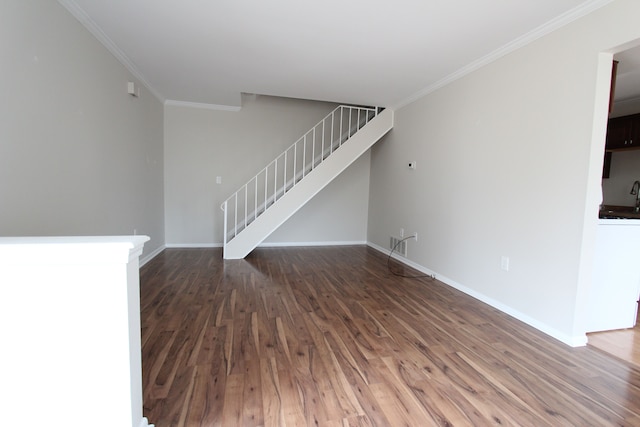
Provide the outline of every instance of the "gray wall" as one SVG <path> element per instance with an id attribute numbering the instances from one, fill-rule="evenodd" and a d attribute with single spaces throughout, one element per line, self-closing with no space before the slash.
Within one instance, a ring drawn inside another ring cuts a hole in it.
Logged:
<path id="1" fill-rule="evenodd" d="M 409 261 L 434 272 L 449 283 L 574 346 L 586 342 L 584 309 L 592 270 L 594 236 L 596 231 L 607 115 L 608 91 L 612 54 L 601 52 L 622 50 L 622 45 L 640 37 L 640 28 L 635 19 L 640 13 L 640 2 L 618 0 L 510 54 L 397 111 L 395 127 L 385 140 L 372 148 L 368 240 L 374 245 L 387 248 L 390 234 L 397 234 L 402 226 L 408 234 L 419 232 L 419 242 L 409 242 Z M 510 258 L 509 272 L 500 269 L 503 255 Z M 410 159 L 418 162 L 416 171 L 405 166 Z"/>
<path id="2" fill-rule="evenodd" d="M 163 104 L 142 87 L 139 99 L 126 94 L 127 82 L 134 78 L 98 41 L 57 2 L 42 0 L 4 0 L 0 5 L 0 99 L 0 235 L 119 235 L 136 233 L 149 235 L 152 240 L 145 245 L 145 257 L 164 245 L 163 188 Z"/>
<path id="3" fill-rule="evenodd" d="M 635 151 L 622 151 L 612 153 L 612 159 L 609 179 L 603 179 L 603 203 L 608 205 L 631 206 L 635 206 L 636 196 L 629 194 L 635 180 L 640 180 L 640 150 Z"/>
<path id="4" fill-rule="evenodd" d="M 218 246 L 222 244 L 223 213 L 220 208 L 222 202 L 295 141 L 332 111 L 337 105 L 329 103 L 263 96 L 244 96 L 242 110 L 235 112 L 166 105 L 165 110 L 165 197 L 166 241 L 168 246 Z M 351 166 L 273 234 L 264 244 L 317 244 L 365 242 L 366 236 L 369 184 L 369 152 Z M 215 184 L 217 175 L 223 179 L 221 184 Z"/>

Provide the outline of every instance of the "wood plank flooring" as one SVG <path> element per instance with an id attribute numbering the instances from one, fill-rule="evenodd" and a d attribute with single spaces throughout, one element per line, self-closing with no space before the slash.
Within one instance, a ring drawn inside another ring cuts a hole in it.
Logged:
<path id="1" fill-rule="evenodd" d="M 637 322 L 634 328 L 625 329 L 592 333 L 588 334 L 588 345 L 612 355 L 635 366 L 640 370 L 640 316 L 637 316 Z M 637 313 L 640 314 L 640 306 Z"/>
<path id="2" fill-rule="evenodd" d="M 319 248 L 267 248 L 255 250 L 246 260 L 223 261 L 220 249 L 167 249 L 141 269 L 144 413 L 155 426 L 486 426 L 640 426 L 640 369 L 589 347 L 571 348 L 470 297 L 431 279 L 404 279 L 388 273 L 385 255 L 364 246 Z"/>
<path id="3" fill-rule="evenodd" d="M 640 327 L 636 326 L 635 328 L 594 333 L 588 335 L 589 345 L 600 350 L 629 363 L 640 369 Z"/>

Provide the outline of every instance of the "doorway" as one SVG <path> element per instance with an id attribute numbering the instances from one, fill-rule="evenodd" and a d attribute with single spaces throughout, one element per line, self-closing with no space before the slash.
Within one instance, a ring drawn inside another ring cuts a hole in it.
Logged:
<path id="1" fill-rule="evenodd" d="M 640 113 L 640 40 L 629 44 L 635 46 L 614 54 L 614 60 L 618 61 L 617 75 L 613 100 L 613 107 L 610 113 L 609 118 L 621 117 Z M 610 153 L 611 167 L 608 176 L 602 178 L 602 205 L 632 206 L 634 202 L 634 196 L 630 195 L 629 191 L 634 181 L 640 179 L 640 150 L 633 149 Z M 632 328 L 609 331 L 588 333 L 588 345 L 610 354 L 640 368 L 640 324 L 638 318 L 639 305 L 636 301 L 636 324 Z"/>

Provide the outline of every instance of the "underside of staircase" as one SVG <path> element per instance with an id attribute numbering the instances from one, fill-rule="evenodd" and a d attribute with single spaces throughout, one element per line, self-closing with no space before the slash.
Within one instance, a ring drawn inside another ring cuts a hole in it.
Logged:
<path id="1" fill-rule="evenodd" d="M 245 257 L 296 212 L 388 132 L 393 126 L 394 115 L 392 110 L 364 109 L 357 107 L 340 106 L 304 136 L 304 143 L 300 145 L 302 138 L 280 156 L 280 167 L 277 159 L 222 204 L 224 219 L 224 259 L 240 259 Z"/>

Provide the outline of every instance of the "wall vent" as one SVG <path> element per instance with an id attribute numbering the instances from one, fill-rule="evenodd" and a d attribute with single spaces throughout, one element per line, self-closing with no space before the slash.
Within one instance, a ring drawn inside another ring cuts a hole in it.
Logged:
<path id="1" fill-rule="evenodd" d="M 391 236 L 390 239 L 390 247 L 389 247 L 393 252 L 403 256 L 406 257 L 407 255 L 407 241 L 397 237 Z"/>

